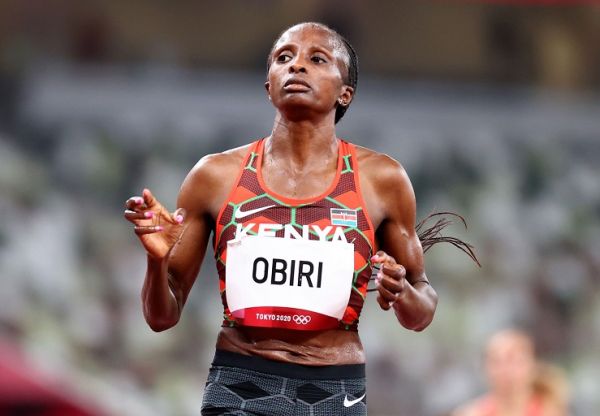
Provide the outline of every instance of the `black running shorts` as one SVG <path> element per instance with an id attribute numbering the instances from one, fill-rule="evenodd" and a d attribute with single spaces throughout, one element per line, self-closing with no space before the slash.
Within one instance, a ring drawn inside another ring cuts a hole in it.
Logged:
<path id="1" fill-rule="evenodd" d="M 296 416 L 335 416 L 340 415 L 363 416 L 367 414 L 365 368 L 364 364 L 317 367 L 278 362 L 256 357 L 237 354 L 217 349 L 209 374 L 204 393 L 201 415 Z"/>

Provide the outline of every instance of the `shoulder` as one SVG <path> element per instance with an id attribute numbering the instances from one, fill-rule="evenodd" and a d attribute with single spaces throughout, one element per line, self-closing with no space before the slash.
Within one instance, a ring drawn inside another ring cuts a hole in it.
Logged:
<path id="1" fill-rule="evenodd" d="M 416 212 L 416 204 L 414 192 L 407 172 L 399 162 L 390 156 L 361 146 L 355 146 L 362 193 L 369 208 L 374 224 L 381 224 L 384 220 L 393 219 L 408 223 L 414 222 L 414 216 Z"/>
<path id="2" fill-rule="evenodd" d="M 240 170 L 243 162 L 252 144 L 242 146 L 219 153 L 206 155 L 199 160 L 186 176 L 181 187 L 178 199 L 178 206 L 191 210 L 213 213 L 218 210 L 232 188 Z"/>
<path id="3" fill-rule="evenodd" d="M 399 162 L 390 156 L 355 144 L 357 160 L 360 173 L 378 190 L 389 189 L 390 187 L 397 188 L 406 188 L 410 183 L 407 172 Z"/>
<path id="4" fill-rule="evenodd" d="M 219 153 L 210 154 L 206 155 L 199 160 L 191 170 L 186 178 L 186 181 L 202 181 L 203 183 L 207 180 L 211 180 L 223 181 L 223 175 L 240 169 L 242 163 L 252 144 L 248 144 L 243 146 L 232 149 Z"/>

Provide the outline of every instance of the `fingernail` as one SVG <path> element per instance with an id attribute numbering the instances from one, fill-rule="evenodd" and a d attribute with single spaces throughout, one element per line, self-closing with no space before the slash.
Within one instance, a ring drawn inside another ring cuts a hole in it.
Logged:
<path id="1" fill-rule="evenodd" d="M 175 219 L 176 219 L 176 220 L 180 225 L 183 221 L 183 217 L 180 213 L 179 215 L 177 215 Z"/>
<path id="2" fill-rule="evenodd" d="M 143 198 L 139 197 L 135 197 L 134 199 L 136 204 L 140 205 L 141 204 L 143 203 Z"/>
<path id="3" fill-rule="evenodd" d="M 154 214 L 153 211 L 148 211 L 144 213 L 144 217 L 147 218 L 152 218 Z"/>
<path id="4" fill-rule="evenodd" d="M 377 277 L 380 281 L 383 277 L 383 274 L 381 270 L 379 272 L 378 270 Z"/>
<path id="5" fill-rule="evenodd" d="M 380 285 L 382 278 L 383 277 L 379 274 L 378 274 L 375 279 L 376 288 L 377 287 Z"/>
<path id="6" fill-rule="evenodd" d="M 375 261 L 379 258 L 377 257 L 379 256 L 375 255 L 371 257 L 371 261 Z"/>
<path id="7" fill-rule="evenodd" d="M 160 225 L 159 226 L 155 226 L 155 230 L 158 231 L 163 231 L 164 227 Z"/>

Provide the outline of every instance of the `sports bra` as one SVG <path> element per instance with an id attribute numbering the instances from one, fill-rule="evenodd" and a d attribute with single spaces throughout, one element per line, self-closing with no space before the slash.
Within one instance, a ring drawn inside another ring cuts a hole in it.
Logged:
<path id="1" fill-rule="evenodd" d="M 338 138 L 338 158 L 336 175 L 327 190 L 317 197 L 302 199 L 294 199 L 280 195 L 268 189 L 261 175 L 264 147 L 264 138 L 253 143 L 245 157 L 231 192 L 221 208 L 217 218 L 213 242 L 221 297 L 224 309 L 222 326 L 252 326 L 306 330 L 319 330 L 335 328 L 357 331 L 359 318 L 365 299 L 372 270 L 371 257 L 375 251 L 375 233 L 360 190 L 355 146 Z"/>

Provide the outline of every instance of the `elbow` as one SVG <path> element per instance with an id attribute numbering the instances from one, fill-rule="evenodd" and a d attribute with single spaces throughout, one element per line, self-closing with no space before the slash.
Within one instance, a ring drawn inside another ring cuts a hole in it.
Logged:
<path id="1" fill-rule="evenodd" d="M 162 332 L 174 326 L 178 323 L 181 313 L 180 308 L 176 308 L 171 305 L 165 306 L 161 304 L 157 305 L 143 298 L 142 301 L 144 318 L 148 326 L 155 332 Z"/>
<path id="2" fill-rule="evenodd" d="M 438 301 L 438 296 L 436 292 L 429 286 L 430 291 L 429 294 L 429 301 L 421 320 L 415 323 L 414 327 L 410 328 L 412 330 L 416 332 L 421 332 L 427 328 L 432 322 L 434 318 L 437 307 Z"/>
<path id="3" fill-rule="evenodd" d="M 427 328 L 431 323 L 433 319 L 433 315 L 430 315 L 423 319 L 417 320 L 415 320 L 411 322 L 403 322 L 403 326 L 407 329 L 417 332 L 421 332 Z"/>
<path id="4" fill-rule="evenodd" d="M 417 332 L 421 332 L 427 328 L 430 324 L 432 321 L 432 319 L 425 322 L 410 328 L 411 330 Z"/>
<path id="5" fill-rule="evenodd" d="M 417 332 L 421 332 L 427 328 L 433 321 L 437 305 L 437 295 L 434 293 L 429 302 L 424 306 L 409 314 L 403 314 L 401 310 L 395 309 L 396 316 L 404 328 Z"/>
<path id="6" fill-rule="evenodd" d="M 421 332 L 427 328 L 433 320 L 433 316 L 429 316 L 423 319 L 404 319 L 397 314 L 398 319 L 401 325 L 405 328 L 409 330 L 417 332 Z"/>
<path id="7" fill-rule="evenodd" d="M 178 320 L 159 319 L 153 318 L 146 316 L 146 321 L 149 327 L 155 332 L 161 332 L 171 328 L 177 324 Z"/>

